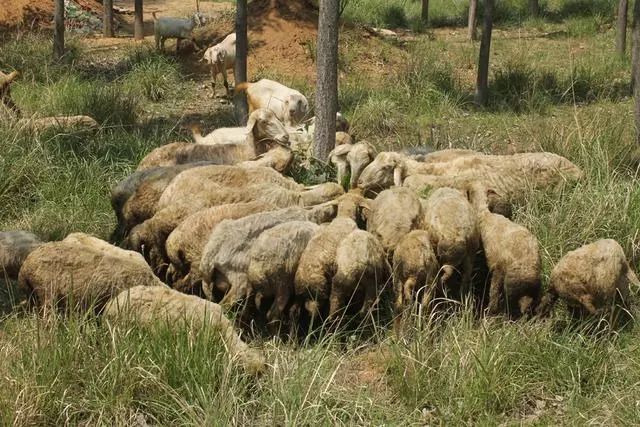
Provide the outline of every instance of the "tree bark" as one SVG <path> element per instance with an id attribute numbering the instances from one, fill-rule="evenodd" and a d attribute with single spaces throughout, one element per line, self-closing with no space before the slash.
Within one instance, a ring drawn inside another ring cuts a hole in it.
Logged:
<path id="1" fill-rule="evenodd" d="M 423 23 L 427 25 L 429 18 L 429 0 L 422 0 L 422 5 L 421 18 Z"/>
<path id="2" fill-rule="evenodd" d="M 314 154 L 316 158 L 326 161 L 330 152 L 335 147 L 336 118 L 338 99 L 338 48 L 339 0 L 320 0 L 317 48 L 317 79 L 315 108 L 316 124 L 314 138 Z"/>
<path id="3" fill-rule="evenodd" d="M 143 8 L 143 0 L 134 0 L 134 40 L 144 40 L 144 29 Z"/>
<path id="4" fill-rule="evenodd" d="M 103 0 L 103 5 L 104 9 L 103 16 L 103 31 L 104 37 L 114 37 L 113 22 L 113 0 Z"/>
<path id="5" fill-rule="evenodd" d="M 529 0 L 529 10 L 530 14 L 534 17 L 538 17 L 540 14 L 540 10 L 539 1 L 537 0 Z"/>
<path id="6" fill-rule="evenodd" d="M 64 0 L 55 0 L 54 19 L 54 38 L 53 43 L 54 57 L 59 60 L 64 54 L 64 34 L 65 30 L 64 23 Z"/>
<path id="7" fill-rule="evenodd" d="M 616 51 L 619 55 L 624 57 L 626 52 L 626 39 L 628 16 L 628 0 L 620 0 L 618 5 L 617 18 L 617 30 L 616 47 Z"/>
<path id="8" fill-rule="evenodd" d="M 483 29 L 479 55 L 476 94 L 476 103 L 482 106 L 487 106 L 489 94 L 488 87 L 488 81 L 489 65 L 492 33 L 494 4 L 494 0 L 485 0 Z"/>
<path id="9" fill-rule="evenodd" d="M 470 0 L 469 12 L 468 17 L 468 34 L 469 40 L 475 41 L 477 38 L 476 19 L 477 21 L 477 8 L 478 0 Z"/>
<path id="10" fill-rule="evenodd" d="M 635 105 L 635 110 L 634 114 L 636 130 L 636 142 L 640 145 L 640 62 L 640 1 L 635 1 L 633 9 L 632 38 L 632 82 Z"/>
<path id="11" fill-rule="evenodd" d="M 247 0 L 237 0 L 236 19 L 235 27 L 236 35 L 236 59 L 234 77 L 236 86 L 239 84 L 247 81 L 247 61 L 248 47 L 247 24 Z M 244 92 L 234 94 L 234 101 L 236 117 L 239 124 L 245 124 L 248 117 L 248 109 L 246 95 Z"/>

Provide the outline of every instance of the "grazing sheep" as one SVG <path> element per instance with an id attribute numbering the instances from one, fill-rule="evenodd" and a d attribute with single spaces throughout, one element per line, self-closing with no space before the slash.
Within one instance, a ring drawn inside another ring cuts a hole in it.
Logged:
<path id="1" fill-rule="evenodd" d="M 139 262 L 134 255 L 114 247 L 111 251 L 97 245 L 83 244 L 73 239 L 67 241 L 45 243 L 31 252 L 24 262 L 19 274 L 18 281 L 19 286 L 41 309 L 56 308 L 62 311 L 69 310 L 84 312 L 92 307 L 99 314 L 107 301 L 121 291 L 135 285 L 164 286 L 154 275 L 148 266 Z"/>
<path id="2" fill-rule="evenodd" d="M 211 165 L 208 161 L 190 164 L 155 168 L 133 173 L 111 189 L 111 204 L 117 218 L 117 226 L 111 237 L 112 241 L 120 240 L 136 225 L 153 216 L 156 210 L 157 204 L 160 197 L 172 180 L 180 174 L 188 169 Z"/>
<path id="3" fill-rule="evenodd" d="M 143 325 L 152 325 L 165 320 L 173 329 L 181 323 L 190 329 L 194 327 L 198 328 L 207 327 L 219 331 L 222 340 L 231 356 L 237 359 L 247 372 L 253 374 L 258 374 L 265 371 L 266 365 L 264 357 L 258 350 L 252 349 L 244 342 L 240 338 L 234 329 L 231 321 L 227 319 L 219 305 L 194 296 L 185 295 L 165 287 L 135 286 L 120 293 L 107 304 L 104 311 L 104 316 L 113 321 L 122 321 L 137 322 Z"/>
<path id="4" fill-rule="evenodd" d="M 342 184 L 348 170 L 350 174 L 349 188 L 353 189 L 357 187 L 357 181 L 364 168 L 372 162 L 375 156 L 375 151 L 373 147 L 365 141 L 354 144 L 347 144 L 337 145 L 329 155 L 329 159 L 337 167 L 337 182 Z"/>
<path id="5" fill-rule="evenodd" d="M 432 245 L 439 263 L 442 267 L 443 274 L 440 280 L 440 286 L 444 289 L 450 286 L 450 282 L 455 270 L 461 271 L 462 275 L 460 287 L 461 298 L 470 290 L 471 278 L 475 255 L 479 247 L 479 235 L 476 222 L 476 214 L 465 194 L 455 189 L 444 187 L 433 191 L 424 203 L 424 227 L 429 233 Z"/>
<path id="6" fill-rule="evenodd" d="M 367 230 L 375 236 L 381 243 L 386 252 L 391 254 L 402 237 L 411 231 L 422 227 L 424 216 L 422 205 L 418 196 L 412 191 L 405 188 L 400 187 L 382 191 L 372 202 L 369 210 L 365 214 L 367 218 Z"/>
<path id="7" fill-rule="evenodd" d="M 6 108 L 14 113 L 16 117 L 21 117 L 21 112 L 19 108 L 12 99 L 10 86 L 20 74 L 18 71 L 14 71 L 9 74 L 8 75 L 0 71 L 0 100 Z"/>
<path id="8" fill-rule="evenodd" d="M 237 301 L 246 297 L 248 288 L 247 277 L 247 269 L 249 262 L 249 252 L 255 241 L 261 233 L 279 224 L 290 221 L 309 220 L 316 217 L 319 213 L 299 208 L 288 208 L 275 211 L 258 213 L 236 220 L 223 220 L 212 232 L 203 252 L 200 264 L 200 270 L 205 288 L 212 296 L 214 288 L 226 294 L 220 303 L 227 308 L 233 306 Z M 326 212 L 326 217 L 333 215 L 336 211 L 327 207 L 316 208 Z"/>
<path id="9" fill-rule="evenodd" d="M 504 305 L 511 316 L 515 318 L 533 313 L 539 303 L 541 286 L 540 278 L 541 270 L 541 261 L 538 241 L 534 235 L 527 229 L 498 214 L 491 213 L 488 208 L 487 195 L 491 190 L 487 190 L 482 184 L 475 184 L 469 188 L 469 195 L 473 205 L 476 209 L 478 225 L 486 260 L 491 276 L 488 310 L 489 314 L 498 314 Z"/>
<path id="10" fill-rule="evenodd" d="M 308 112 L 309 107 L 307 98 L 298 91 L 287 87 L 277 82 L 267 79 L 263 79 L 254 83 L 246 82 L 236 85 L 236 92 L 246 92 L 249 108 L 249 112 L 262 108 L 266 108 L 271 110 L 275 113 L 279 120 L 283 121 L 286 126 L 294 126 L 302 122 Z"/>
<path id="11" fill-rule="evenodd" d="M 253 145 L 265 141 L 273 141 L 280 145 L 289 146 L 289 133 L 280 120 L 278 120 L 274 113 L 267 109 L 258 109 L 251 113 L 248 119 L 246 126 L 242 127 L 219 128 L 210 133 L 202 137 L 199 126 L 195 124 L 191 126 L 193 137 L 196 144 L 208 145 L 227 144 L 244 144 Z"/>
<path id="12" fill-rule="evenodd" d="M 551 272 L 549 289 L 544 296 L 538 309 L 538 313 L 543 316 L 549 315 L 558 297 L 565 301 L 575 317 L 581 317 L 586 314 L 591 315 L 600 315 L 610 311 L 617 311 L 616 305 L 625 307 L 628 302 L 629 285 L 639 286 L 640 282 L 627 260 L 622 248 L 615 240 L 605 239 L 581 247 L 566 254 L 557 264 Z"/>
<path id="13" fill-rule="evenodd" d="M 180 43 L 181 40 L 186 39 L 191 40 L 196 47 L 199 47 L 193 36 L 192 32 L 199 20 L 197 16 L 190 18 L 157 17 L 154 11 L 152 13 L 154 24 L 154 33 L 156 49 L 160 50 L 164 50 L 164 44 L 166 39 L 171 38 L 176 38 L 176 53 L 179 53 Z"/>
<path id="14" fill-rule="evenodd" d="M 249 282 L 250 292 L 255 298 L 255 306 L 259 309 L 264 298 L 275 298 L 267 314 L 267 319 L 274 331 L 278 331 L 284 314 L 292 303 L 292 298 L 295 294 L 294 280 L 300 258 L 310 240 L 318 230 L 318 225 L 309 221 L 293 221 L 283 223 L 263 232 L 258 238 L 249 252 L 249 263 L 247 271 L 247 278 Z"/>
<path id="15" fill-rule="evenodd" d="M 438 287 L 437 278 L 439 271 L 439 264 L 432 246 L 429 232 L 422 230 L 413 230 L 402 238 L 396 247 L 393 258 L 394 307 L 397 315 L 395 322 L 397 330 L 402 322 L 401 313 L 414 299 L 419 293 L 423 296 L 417 300 L 423 305 L 429 302 L 430 297 Z"/>
<path id="16" fill-rule="evenodd" d="M 211 83 L 212 91 L 211 98 L 215 97 L 215 88 L 217 75 L 222 73 L 224 84 L 228 95 L 230 92 L 227 77 L 227 70 L 235 70 L 236 48 L 236 33 L 231 33 L 223 39 L 223 41 L 213 46 L 208 48 L 205 52 L 202 60 L 206 62 L 210 65 L 210 69 L 212 81 Z"/>
<path id="17" fill-rule="evenodd" d="M 2 273 L 0 279 L 6 278 L 10 280 L 16 280 L 21 267 L 24 261 L 31 252 L 44 243 L 34 234 L 24 231 L 7 231 L 5 232 L 0 232 L 0 273 Z"/>
<path id="18" fill-rule="evenodd" d="M 336 267 L 336 272 L 332 279 L 330 301 L 329 318 L 333 318 L 353 300 L 359 300 L 358 295 L 364 299 L 358 314 L 362 317 L 366 316 L 376 305 L 377 298 L 389 278 L 390 269 L 384 249 L 376 238 L 371 234 L 362 230 L 354 230 L 343 239 L 337 247 L 335 259 Z"/>
<path id="19" fill-rule="evenodd" d="M 524 153 L 502 156 L 466 153 L 453 150 L 448 154 L 444 154 L 439 157 L 426 157 L 422 163 L 397 153 L 380 153 L 376 158 L 361 174 L 358 186 L 366 190 L 372 190 L 403 185 L 419 190 L 427 186 L 433 187 L 446 186 L 463 189 L 476 182 L 482 183 L 505 197 L 521 197 L 529 188 L 554 188 L 567 182 L 581 179 L 584 175 L 578 167 L 563 157 L 550 153 Z M 409 183 L 404 182 L 414 175 L 423 176 L 422 181 L 416 178 Z M 455 156 L 454 160 L 448 160 L 451 155 Z"/>
<path id="20" fill-rule="evenodd" d="M 139 253 L 123 249 L 113 245 L 99 238 L 83 233 L 76 232 L 68 235 L 62 240 L 65 243 L 81 245 L 105 255 L 124 259 L 129 262 L 135 263 L 144 269 L 149 268 L 144 258 Z"/>
<path id="21" fill-rule="evenodd" d="M 199 273 L 199 265 L 203 250 L 211 233 L 219 223 L 226 219 L 238 219 L 255 213 L 273 210 L 274 206 L 267 203 L 254 201 L 250 202 L 221 205 L 198 211 L 186 217 L 171 233 L 167 238 L 165 243 L 166 253 L 171 266 L 173 287 L 180 290 L 189 292 L 195 289 L 200 280 Z"/>

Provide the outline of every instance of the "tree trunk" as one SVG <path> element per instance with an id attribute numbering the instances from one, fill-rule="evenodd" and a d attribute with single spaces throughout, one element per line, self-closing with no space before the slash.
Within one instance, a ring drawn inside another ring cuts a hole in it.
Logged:
<path id="1" fill-rule="evenodd" d="M 489 64 L 491 45 L 494 5 L 494 0 L 485 0 L 483 29 L 479 57 L 476 93 L 476 103 L 482 106 L 486 106 L 488 102 L 488 98 L 489 94 L 488 89 L 488 80 Z"/>
<path id="2" fill-rule="evenodd" d="M 635 104 L 635 110 L 636 142 L 640 145 L 640 62 L 640 1 L 635 1 L 633 9 L 632 38 L 632 81 Z"/>
<path id="3" fill-rule="evenodd" d="M 620 0 L 618 5 L 617 18 L 617 30 L 616 47 L 616 51 L 619 55 L 624 57 L 626 52 L 626 39 L 628 16 L 628 0 Z"/>
<path id="4" fill-rule="evenodd" d="M 529 0 L 529 10 L 530 14 L 534 17 L 538 17 L 540 14 L 540 10 L 539 1 L 537 0 Z"/>
<path id="5" fill-rule="evenodd" d="M 422 7 L 421 18 L 423 23 L 426 24 L 428 23 L 429 15 L 429 0 L 422 0 Z"/>
<path id="6" fill-rule="evenodd" d="M 468 35 L 469 39 L 473 41 L 477 40 L 477 31 L 476 27 L 477 13 L 477 8 L 478 0 L 470 0 L 469 12 L 468 17 Z"/>
<path id="7" fill-rule="evenodd" d="M 103 0 L 104 11 L 103 14 L 103 31 L 104 37 L 114 37 L 113 22 L 113 0 Z"/>
<path id="8" fill-rule="evenodd" d="M 320 0 L 317 48 L 317 78 L 315 107 L 316 123 L 314 138 L 314 156 L 326 162 L 329 152 L 335 147 L 336 119 L 338 96 L 338 48 L 339 0 Z"/>
<path id="9" fill-rule="evenodd" d="M 248 47 L 247 24 L 247 0 L 237 0 L 236 21 L 235 25 L 236 37 L 236 59 L 234 77 L 236 86 L 239 84 L 247 81 L 247 61 Z M 236 93 L 234 97 L 234 102 L 236 114 L 236 118 L 239 124 L 245 124 L 248 117 L 248 109 L 246 95 L 243 91 L 242 93 Z"/>
<path id="10" fill-rule="evenodd" d="M 134 40 L 144 40 L 144 30 L 143 9 L 143 0 L 134 0 Z"/>
<path id="11" fill-rule="evenodd" d="M 53 43 L 54 57 L 59 60 L 64 54 L 64 33 L 65 29 L 64 24 L 64 0 L 55 0 L 54 21 L 54 38 Z"/>

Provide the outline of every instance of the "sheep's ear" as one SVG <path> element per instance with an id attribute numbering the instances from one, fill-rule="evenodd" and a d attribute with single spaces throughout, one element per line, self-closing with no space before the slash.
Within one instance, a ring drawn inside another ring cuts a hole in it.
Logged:
<path id="1" fill-rule="evenodd" d="M 394 168 L 394 186 L 398 187 L 402 186 L 403 182 L 403 168 L 399 165 Z"/>

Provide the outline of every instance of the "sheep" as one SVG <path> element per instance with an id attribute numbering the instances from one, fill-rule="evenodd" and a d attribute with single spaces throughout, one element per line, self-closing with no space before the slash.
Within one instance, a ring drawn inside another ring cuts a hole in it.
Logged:
<path id="1" fill-rule="evenodd" d="M 21 115 L 21 111 L 17 105 L 16 105 L 11 96 L 11 85 L 20 74 L 18 71 L 14 71 L 8 74 L 6 74 L 0 71 L 0 100 L 5 107 L 9 110 L 13 112 L 15 116 L 19 118 Z"/>
<path id="2" fill-rule="evenodd" d="M 76 232 L 66 236 L 62 241 L 66 243 L 81 245 L 105 255 L 111 256 L 124 259 L 129 262 L 135 263 L 139 266 L 146 269 L 148 266 L 144 258 L 138 253 L 120 248 L 96 237 L 83 233 Z"/>
<path id="3" fill-rule="evenodd" d="M 221 205 L 198 211 L 186 217 L 167 237 L 165 245 L 167 256 L 171 264 L 170 269 L 172 276 L 173 287 L 182 291 L 193 292 L 200 280 L 200 273 L 199 266 L 202 253 L 211 233 L 219 223 L 226 219 L 238 219 L 255 213 L 273 210 L 275 206 L 262 202 L 250 202 Z"/>
<path id="4" fill-rule="evenodd" d="M 248 288 L 247 277 L 247 269 L 249 261 L 249 252 L 255 241 L 262 232 L 279 224 L 290 221 L 308 220 L 316 216 L 317 212 L 310 212 L 300 208 L 288 208 L 275 211 L 258 213 L 236 220 L 223 220 L 212 232 L 204 249 L 200 263 L 200 270 L 205 288 L 211 296 L 214 288 L 226 293 L 220 304 L 227 308 L 232 307 L 237 301 L 246 297 Z M 334 211 L 325 207 L 318 207 L 319 210 L 327 212 L 327 217 L 332 215 Z"/>
<path id="5" fill-rule="evenodd" d="M 219 305 L 194 296 L 186 295 L 165 287 L 135 286 L 121 292 L 114 298 L 109 301 L 104 310 L 104 316 L 112 322 L 134 322 L 144 325 L 157 325 L 159 321 L 165 321 L 174 329 L 179 323 L 189 328 L 212 328 L 220 333 L 221 338 L 230 355 L 240 363 L 247 373 L 254 374 L 263 373 L 266 369 L 266 363 L 264 357 L 258 350 L 250 348 L 246 343 L 242 341 L 234 329 L 232 323 L 224 314 Z"/>
<path id="6" fill-rule="evenodd" d="M 158 147 L 150 153 L 139 163 L 137 171 L 160 166 L 166 166 L 203 161 L 209 161 L 221 164 L 234 164 L 246 160 L 250 160 L 267 151 L 277 144 L 288 146 L 288 134 L 281 123 L 275 119 L 273 113 L 265 109 L 259 109 L 250 114 L 246 128 L 237 128 L 236 136 L 242 141 L 229 144 L 213 144 L 177 142 Z"/>
<path id="7" fill-rule="evenodd" d="M 198 48 L 198 45 L 193 36 L 192 32 L 199 20 L 197 16 L 190 18 L 157 17 L 154 11 L 152 13 L 154 24 L 154 33 L 156 48 L 158 50 L 164 50 L 164 44 L 166 39 L 171 38 L 176 38 L 176 53 L 179 53 L 180 43 L 181 39 L 190 39 Z"/>
<path id="8" fill-rule="evenodd" d="M 365 214 L 367 218 L 367 230 L 375 236 L 381 243 L 384 249 L 387 253 L 391 254 L 402 237 L 411 231 L 422 227 L 424 216 L 422 205 L 417 195 L 412 191 L 405 188 L 400 187 L 382 191 L 372 202 L 369 209 L 365 209 Z"/>
<path id="9" fill-rule="evenodd" d="M 298 91 L 287 87 L 277 82 L 267 79 L 263 79 L 254 83 L 245 82 L 236 85 L 235 92 L 246 92 L 249 108 L 249 112 L 262 108 L 267 108 L 273 111 L 279 119 L 287 126 L 294 126 L 301 122 L 308 113 L 309 107 L 307 98 Z"/>
<path id="10" fill-rule="evenodd" d="M 357 181 L 364 168 L 372 162 L 375 156 L 375 150 L 367 141 L 362 141 L 355 144 L 346 144 L 338 145 L 333 149 L 329 155 L 329 159 L 337 167 L 337 182 L 342 184 L 348 169 L 350 174 L 349 188 L 353 189 L 357 187 Z"/>
<path id="11" fill-rule="evenodd" d="M 136 285 L 166 286 L 154 276 L 150 268 L 136 260 L 135 255 L 127 256 L 126 251 L 114 247 L 110 250 L 71 240 L 65 241 L 46 243 L 33 250 L 25 260 L 18 277 L 18 286 L 30 299 L 43 309 L 56 308 L 62 311 L 68 310 L 85 312 L 91 308 L 98 314 L 110 298 L 123 290 Z"/>
<path id="12" fill-rule="evenodd" d="M 540 249 L 536 237 L 526 228 L 498 214 L 491 213 L 488 208 L 487 195 L 490 191 L 482 184 L 474 184 L 468 189 L 468 194 L 477 214 L 477 221 L 487 265 L 491 276 L 489 295 L 488 313 L 492 315 L 499 314 L 503 300 L 511 317 L 515 318 L 532 315 L 535 311 L 540 299 L 541 281 L 540 282 L 541 266 Z"/>
<path id="13" fill-rule="evenodd" d="M 223 41 L 213 46 L 208 48 L 205 52 L 202 60 L 206 62 L 210 65 L 210 69 L 212 81 L 211 84 L 212 91 L 211 98 L 215 98 L 215 88 L 217 75 L 222 73 L 224 84 L 228 95 L 230 92 L 227 77 L 227 70 L 235 70 L 236 50 L 236 33 L 231 33 L 223 39 Z"/>
<path id="14" fill-rule="evenodd" d="M 359 315 L 363 318 L 375 307 L 378 295 L 388 280 L 390 269 L 384 249 L 378 240 L 371 234 L 362 230 L 354 230 L 343 239 L 338 245 L 335 256 L 336 272 L 332 280 L 330 298 L 329 318 L 334 319 L 339 312 L 358 294 L 363 296 L 363 300 Z"/>
<path id="15" fill-rule="evenodd" d="M 468 200 L 466 195 L 456 189 L 444 187 L 434 190 L 424 202 L 424 228 L 428 231 L 436 257 L 443 271 L 439 286 L 443 290 L 451 285 L 450 281 L 456 269 L 462 273 L 460 285 L 460 296 L 463 297 L 470 289 L 472 273 L 475 255 L 479 247 L 479 236 L 474 209 Z"/>
<path id="16" fill-rule="evenodd" d="M 629 286 L 634 284 L 637 288 L 640 284 L 635 273 L 629 264 L 622 248 L 614 239 L 602 239 L 569 252 L 559 261 L 551 272 L 549 289 L 542 299 L 537 312 L 543 317 L 549 315 L 558 297 L 565 301 L 575 317 L 581 317 L 586 314 L 594 316 L 603 314 L 610 311 L 615 314 L 618 306 L 625 307 L 628 302 Z"/>
<path id="17" fill-rule="evenodd" d="M 395 249 L 393 259 L 393 270 L 394 308 L 396 312 L 395 326 L 398 331 L 402 321 L 401 316 L 402 311 L 414 300 L 414 296 L 421 292 L 422 296 L 418 301 L 423 305 L 429 302 L 430 296 L 437 287 L 436 281 L 440 268 L 435 252 L 432 246 L 429 232 L 422 230 L 413 230 L 401 239 Z"/>
<path id="18" fill-rule="evenodd" d="M 584 175 L 581 169 L 565 158 L 552 153 L 523 153 L 505 156 L 474 155 L 470 153 L 452 153 L 459 157 L 449 161 L 431 161 L 419 162 L 405 157 L 397 153 L 379 153 L 376 158 L 362 173 L 358 186 L 366 190 L 373 190 L 394 185 L 398 186 L 402 185 L 417 190 L 421 190 L 428 186 L 433 188 L 443 186 L 464 189 L 474 182 L 481 182 L 504 197 L 515 200 L 522 197 L 529 188 L 556 188 L 567 182 L 579 181 Z M 444 154 L 440 159 L 449 157 Z"/>
<path id="19" fill-rule="evenodd" d="M 247 272 L 247 279 L 249 283 L 250 294 L 254 295 L 256 308 L 260 309 L 262 301 L 266 298 L 275 298 L 267 314 L 267 320 L 274 331 L 278 331 L 284 314 L 292 302 L 292 298 L 295 294 L 294 280 L 300 258 L 309 241 L 319 229 L 318 225 L 309 221 L 289 221 L 262 232 L 249 252 L 249 262 Z"/>
<path id="20" fill-rule="evenodd" d="M 42 242 L 35 234 L 24 231 L 7 231 L 5 232 L 0 232 L 0 266 L 3 278 L 11 280 L 16 280 L 20 269 L 24 261 L 31 252 L 43 244 Z"/>
<path id="21" fill-rule="evenodd" d="M 111 189 L 111 204 L 117 218 L 117 225 L 110 239 L 112 241 L 117 241 L 124 237 L 134 226 L 153 216 L 156 210 L 158 200 L 171 181 L 177 176 L 188 169 L 212 165 L 208 161 L 189 164 L 155 168 L 133 173 Z"/>

